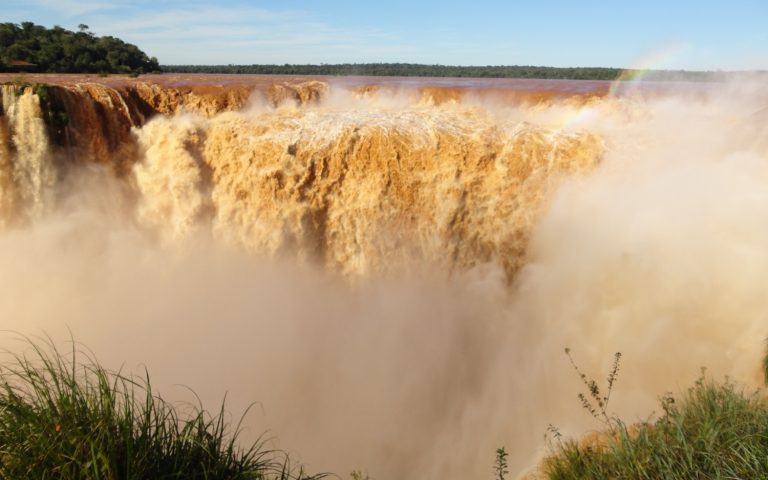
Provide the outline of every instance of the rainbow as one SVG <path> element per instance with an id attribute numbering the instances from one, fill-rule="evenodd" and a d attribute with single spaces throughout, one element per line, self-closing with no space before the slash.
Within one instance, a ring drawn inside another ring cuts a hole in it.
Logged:
<path id="1" fill-rule="evenodd" d="M 632 67 L 623 71 L 616 80 L 613 81 L 609 89 L 609 96 L 614 96 L 635 90 L 643 79 L 647 76 L 649 72 L 660 69 L 669 64 L 671 60 L 679 56 L 681 52 L 685 49 L 685 45 L 678 43 L 672 43 L 661 49 L 657 50 L 635 62 Z"/>
<path id="2" fill-rule="evenodd" d="M 632 67 L 622 71 L 618 78 L 611 83 L 608 93 L 608 97 L 624 96 L 636 90 L 648 73 L 660 69 L 670 64 L 673 59 L 677 58 L 686 47 L 680 43 L 667 44 L 663 49 L 656 50 L 633 63 Z M 599 115 L 594 106 L 585 106 L 580 108 L 575 108 L 566 112 L 557 122 L 559 130 L 567 130 L 578 128 Z"/>

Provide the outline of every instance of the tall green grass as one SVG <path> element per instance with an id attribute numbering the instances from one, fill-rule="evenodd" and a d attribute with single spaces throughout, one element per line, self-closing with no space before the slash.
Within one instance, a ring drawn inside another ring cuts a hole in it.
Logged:
<path id="1" fill-rule="evenodd" d="M 246 447 L 238 446 L 239 423 L 232 430 L 226 420 L 224 406 L 214 414 L 199 406 L 184 414 L 152 392 L 148 375 L 142 378 L 133 378 L 102 368 L 92 355 L 74 348 L 63 354 L 49 341 L 29 343 L 31 352 L 26 355 L 9 355 L 9 360 L 0 366 L 0 479 L 97 479 L 101 480 L 156 479 L 310 479 L 300 467 L 292 467 L 286 455 L 268 448 L 260 441 Z"/>
<path id="2" fill-rule="evenodd" d="M 768 479 L 768 400 L 758 393 L 748 393 L 728 381 L 717 383 L 702 376 L 692 387 L 676 398 L 670 395 L 661 398 L 662 415 L 654 422 L 628 426 L 617 419 L 610 419 L 609 428 L 594 442 L 581 442 L 557 439 L 553 455 L 546 459 L 541 468 L 548 478 L 554 480 L 579 479 L 661 479 L 673 480 L 710 479 Z"/>

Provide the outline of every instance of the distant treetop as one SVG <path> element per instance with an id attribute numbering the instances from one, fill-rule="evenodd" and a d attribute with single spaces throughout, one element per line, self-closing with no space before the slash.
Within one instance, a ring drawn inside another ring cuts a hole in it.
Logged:
<path id="1" fill-rule="evenodd" d="M 346 63 L 344 64 L 279 64 L 227 65 L 163 65 L 162 70 L 167 73 L 262 74 L 293 75 L 325 75 L 346 76 L 350 75 L 373 76 L 440 77 L 511 78 L 590 80 L 614 80 L 621 79 L 623 74 L 636 74 L 641 72 L 617 68 L 524 66 L 516 65 L 460 66 L 399 63 Z M 728 72 L 682 71 L 657 70 L 644 73 L 644 79 L 655 80 L 717 81 L 727 78 Z"/>
<path id="2" fill-rule="evenodd" d="M 150 58 L 136 46 L 110 36 L 99 37 L 90 32 L 88 25 L 80 24 L 76 33 L 58 26 L 48 29 L 28 21 L 20 24 L 8 23 L 0 23 L 0 70 L 16 70 L 25 65 L 41 72 L 62 73 L 113 73 L 136 74 L 161 71 L 156 57 Z"/>
<path id="3" fill-rule="evenodd" d="M 388 63 L 347 63 L 335 64 L 231 65 L 162 65 L 163 71 L 169 73 L 266 74 L 289 75 L 329 75 L 346 76 L 350 75 L 373 76 L 442 77 L 519 78 L 554 79 L 614 80 L 622 73 L 622 69 L 610 68 L 563 68 L 536 66 L 455 66 L 432 64 Z"/>

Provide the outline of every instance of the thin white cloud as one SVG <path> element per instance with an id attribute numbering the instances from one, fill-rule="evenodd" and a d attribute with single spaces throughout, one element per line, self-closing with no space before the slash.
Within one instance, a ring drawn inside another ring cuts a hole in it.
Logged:
<path id="1" fill-rule="evenodd" d="M 162 63 L 256 63 L 277 62 L 281 63 L 346 61 L 355 58 L 367 58 L 366 53 L 391 52 L 393 56 L 408 50 L 392 33 L 370 28 L 342 29 L 316 20 L 308 12 L 285 10 L 269 10 L 251 7 L 243 7 L 236 9 L 212 8 L 207 4 L 175 4 L 149 11 L 145 8 L 116 12 L 103 12 L 87 17 L 87 22 L 96 34 L 116 36 L 136 44 L 150 55 L 157 56 Z"/>
<path id="2" fill-rule="evenodd" d="M 194 29 L 206 26 L 237 29 L 247 24 L 274 23 L 287 21 L 296 16 L 294 12 L 277 12 L 260 9 L 252 9 L 233 11 L 219 8 L 201 7 L 173 10 L 149 13 L 144 11 L 128 16 L 101 15 L 94 17 L 101 29 L 125 32 L 140 32 L 154 30 L 168 31 Z"/>

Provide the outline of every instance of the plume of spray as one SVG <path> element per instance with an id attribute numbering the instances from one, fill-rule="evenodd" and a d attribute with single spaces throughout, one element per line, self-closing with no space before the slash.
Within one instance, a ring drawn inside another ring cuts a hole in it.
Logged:
<path id="1" fill-rule="evenodd" d="M 279 446 L 292 450 L 315 471 L 365 469 L 378 478 L 489 478 L 495 449 L 505 444 L 511 471 L 524 472 L 541 453 L 546 426 L 551 423 L 574 435 L 594 427 L 575 399 L 579 386 L 561 350 L 570 346 L 586 372 L 608 372 L 615 350 L 625 357 L 611 406 L 626 419 L 646 419 L 660 393 L 685 387 L 702 366 L 750 384 L 756 383 L 768 304 L 760 285 L 768 269 L 768 131 L 754 116 L 756 99 L 765 100 L 766 91 L 741 85 L 715 87 L 706 97 L 675 94 L 650 98 L 609 98 L 586 105 L 593 113 L 562 129 L 561 115 L 579 107 L 569 105 L 489 110 L 478 98 L 470 105 L 412 104 L 400 98 L 337 95 L 312 107 L 253 105 L 247 111 L 204 118 L 185 116 L 156 119 L 135 131 L 141 156 L 128 183 L 101 166 L 78 169 L 58 177 L 55 211 L 30 224 L 0 233 L 0 315 L 6 329 L 66 339 L 68 329 L 110 367 L 147 367 L 164 397 L 185 398 L 179 383 L 195 389 L 205 403 L 217 402 L 226 390 L 233 413 L 259 402 L 246 424 L 253 438 L 268 428 Z"/>

